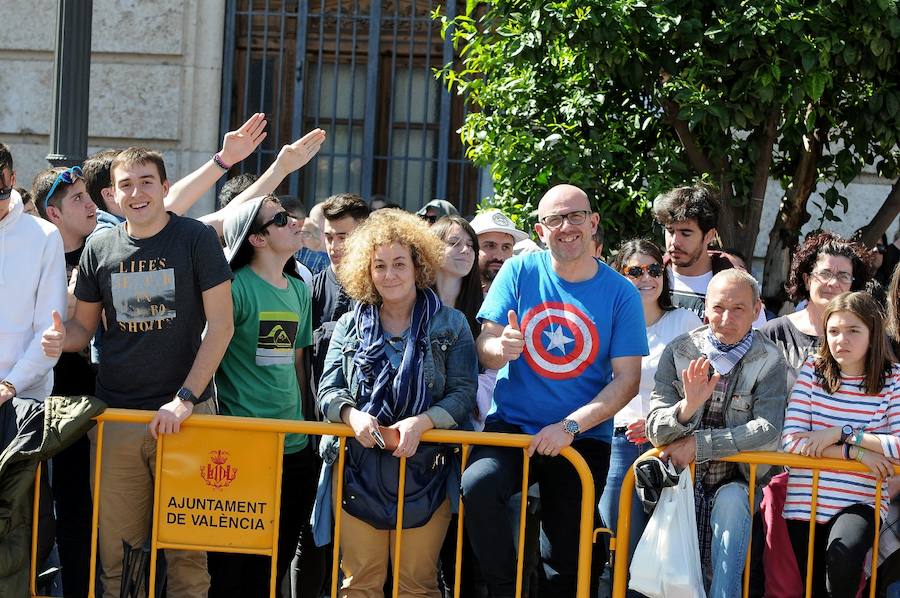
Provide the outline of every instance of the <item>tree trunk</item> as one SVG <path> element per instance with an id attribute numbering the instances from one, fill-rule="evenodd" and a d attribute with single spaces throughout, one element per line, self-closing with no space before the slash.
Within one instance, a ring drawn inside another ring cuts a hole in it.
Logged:
<path id="1" fill-rule="evenodd" d="M 870 247 L 875 246 L 880 238 L 900 212 L 900 178 L 893 185 L 886 199 L 870 223 L 863 228 L 862 238 L 862 242 Z"/>
<path id="2" fill-rule="evenodd" d="M 769 242 L 765 258 L 763 287 L 762 294 L 769 308 L 777 313 L 787 297 L 783 286 L 789 272 L 792 252 L 797 245 L 801 228 L 808 220 L 807 205 L 809 197 L 815 189 L 817 178 L 817 164 L 821 156 L 823 132 L 817 130 L 812 136 L 806 138 L 806 147 L 800 157 L 790 186 L 783 197 L 773 228 L 769 235 Z"/>
<path id="3" fill-rule="evenodd" d="M 736 244 L 738 249 L 752 262 L 760 226 L 760 222 L 768 183 L 770 176 L 770 171 L 780 115 L 780 110 L 779 106 L 773 106 L 759 141 L 758 159 L 754 167 L 754 178 L 741 236 Z"/>

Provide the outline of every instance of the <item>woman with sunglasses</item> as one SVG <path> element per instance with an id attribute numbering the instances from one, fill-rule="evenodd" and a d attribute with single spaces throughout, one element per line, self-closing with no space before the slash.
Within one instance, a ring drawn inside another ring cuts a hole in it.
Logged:
<path id="1" fill-rule="evenodd" d="M 649 350 L 649 354 L 642 358 L 640 392 L 615 416 L 609 469 L 605 488 L 600 500 L 600 512 L 605 525 L 615 531 L 618 515 L 619 496 L 623 478 L 637 458 L 652 447 L 645 435 L 645 423 L 656 369 L 663 350 L 670 341 L 682 334 L 702 325 L 700 318 L 691 311 L 673 306 L 670 299 L 669 278 L 665 275 L 663 254 L 655 244 L 646 240 L 638 239 L 625 242 L 619 249 L 613 263 L 614 269 L 624 275 L 637 289 L 642 299 Z M 636 495 L 632 505 L 629 559 L 648 520 Z"/>

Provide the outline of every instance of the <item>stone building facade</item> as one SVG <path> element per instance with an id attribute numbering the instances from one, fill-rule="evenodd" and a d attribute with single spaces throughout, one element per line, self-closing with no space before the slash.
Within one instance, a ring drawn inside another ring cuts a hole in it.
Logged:
<path id="1" fill-rule="evenodd" d="M 464 115 L 464 107 L 446 94 L 429 73 L 448 59 L 447 46 L 435 32 L 429 15 L 435 1 L 383 0 L 378 6 L 359 0 L 93 0 L 89 133 L 89 151 L 143 144 L 164 151 L 171 179 L 176 180 L 209 159 L 219 146 L 224 132 L 258 109 L 270 114 L 269 138 L 244 167 L 253 173 L 266 167 L 282 144 L 315 125 L 327 129 L 330 137 L 312 171 L 284 186 L 311 204 L 332 192 L 350 190 L 369 196 L 379 193 L 413 210 L 434 197 L 446 197 L 470 213 L 477 198 L 487 194 L 490 180 L 466 163 L 455 131 Z M 13 149 L 20 185 L 28 187 L 33 175 L 46 166 L 51 118 L 54 43 L 57 0 L 0 0 L 4 24 L 0 31 L 0 86 L 4 91 L 0 122 L 0 139 Z M 889 193 L 890 183 L 869 171 L 849 186 L 850 208 L 840 221 L 825 226 L 846 235 L 867 223 Z M 768 189 L 755 256 L 763 257 L 782 191 L 773 181 Z M 821 212 L 813 199 L 807 231 L 819 225 Z M 211 192 L 196 205 L 194 213 L 208 212 L 214 204 Z"/>

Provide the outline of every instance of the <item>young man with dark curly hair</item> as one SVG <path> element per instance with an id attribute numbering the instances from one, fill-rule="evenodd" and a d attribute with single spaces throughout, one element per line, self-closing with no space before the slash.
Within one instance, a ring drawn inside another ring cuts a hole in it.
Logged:
<path id="1" fill-rule="evenodd" d="M 706 289 L 714 274 L 736 266 L 728 254 L 709 249 L 709 245 L 718 237 L 716 228 L 720 209 L 720 202 L 715 190 L 709 185 L 698 183 L 693 185 L 675 188 L 657 197 L 653 204 L 653 216 L 665 229 L 665 238 L 672 303 L 677 307 L 689 309 L 703 319 L 705 305 Z M 767 321 L 762 308 L 752 326 L 756 329 Z"/>

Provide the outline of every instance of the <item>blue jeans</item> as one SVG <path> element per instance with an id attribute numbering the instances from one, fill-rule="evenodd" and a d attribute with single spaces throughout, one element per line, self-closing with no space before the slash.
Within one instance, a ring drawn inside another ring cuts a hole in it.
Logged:
<path id="1" fill-rule="evenodd" d="M 521 488 L 522 462 L 522 449 L 485 446 L 473 447 L 469 463 L 462 477 L 462 494 L 465 507 L 465 529 L 491 594 L 495 598 L 510 598 L 515 595 L 516 565 L 515 537 L 517 533 L 507 515 L 509 498 Z M 531 478 L 539 484 L 541 501 L 541 557 L 545 575 L 543 579 L 539 595 L 557 598 L 571 598 L 575 595 L 581 496 L 581 481 L 571 464 L 565 458 L 536 455 L 530 461 Z M 596 494 L 602 493 L 609 462 L 609 444 L 593 438 L 578 438 L 571 446 L 584 457 L 592 473 Z M 606 555 L 604 543 L 593 544 L 591 595 L 596 595 L 599 577 Z M 517 426 L 498 421 L 486 424 L 485 432 L 523 433 Z M 600 522 L 595 512 L 595 525 Z"/>
<path id="2" fill-rule="evenodd" d="M 637 445 L 627 440 L 623 432 L 618 429 L 614 433 L 611 445 L 610 465 L 605 487 L 599 502 L 599 509 L 604 525 L 615 533 L 617 529 L 620 493 L 623 479 L 639 456 L 653 447 L 649 442 Z M 650 517 L 644 511 L 638 495 L 634 492 L 632 498 L 632 503 L 630 519 L 631 523 L 628 558 L 630 562 L 636 546 Z"/>
<path id="3" fill-rule="evenodd" d="M 741 595 L 741 582 L 751 529 L 751 517 L 749 503 L 749 493 L 747 483 L 734 481 L 721 486 L 715 493 L 711 508 L 710 523 L 713 535 L 711 549 L 712 583 L 707 598 L 731 598 Z"/>

